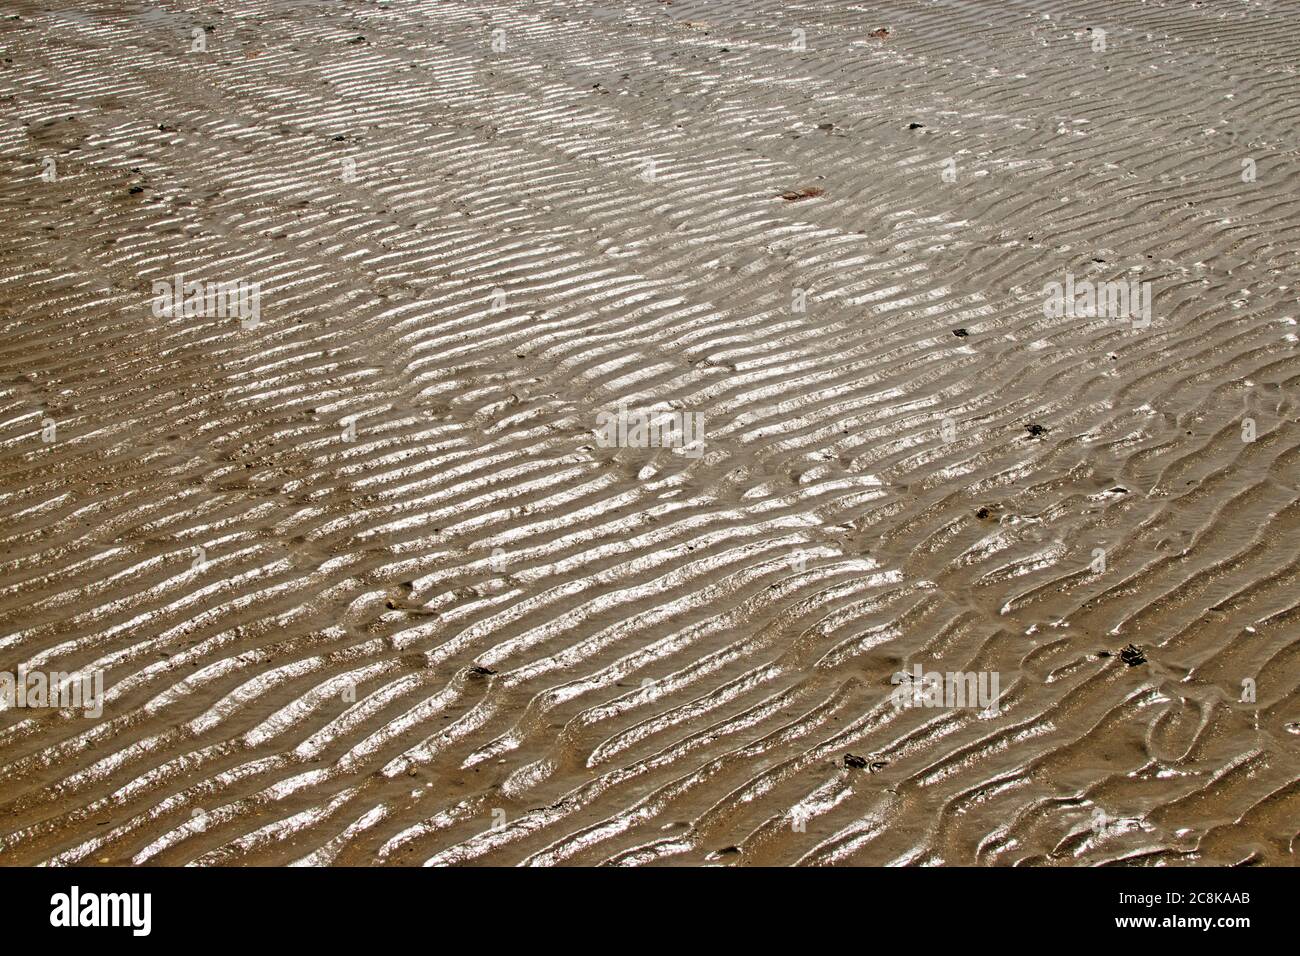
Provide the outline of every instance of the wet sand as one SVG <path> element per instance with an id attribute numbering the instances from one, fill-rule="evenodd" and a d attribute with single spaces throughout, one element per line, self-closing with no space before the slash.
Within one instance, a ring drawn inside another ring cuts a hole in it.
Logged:
<path id="1" fill-rule="evenodd" d="M 465 2 L 142 4 L 9 1 L 0 25 L 0 670 L 104 671 L 103 717 L 45 709 L 0 711 L 0 864 L 789 864 L 1174 865 L 1294 862 L 1300 806 L 1300 483 L 1298 3 L 1045 3 Z M 704 415 L 704 448 L 605 447 L 596 417 L 624 405 Z M 259 284 L 259 320 L 153 312 L 154 282 L 174 277 Z M 1150 326 L 1102 314 L 1045 315 L 1044 286 L 1074 281 L 1152 283 Z M 896 673 L 922 670 L 998 675 L 997 707 L 895 707 Z"/>

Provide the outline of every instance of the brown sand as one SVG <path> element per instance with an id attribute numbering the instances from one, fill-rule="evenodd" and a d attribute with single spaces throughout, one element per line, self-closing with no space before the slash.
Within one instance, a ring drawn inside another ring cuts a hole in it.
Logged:
<path id="1" fill-rule="evenodd" d="M 413 2 L 155 4 L 8 0 L 0 26 L 0 310 L 0 669 L 105 670 L 104 717 L 31 709 L 0 712 L 0 863 L 269 863 L 1178 864 L 1294 861 L 1300 807 L 1298 370 L 1300 3 L 896 2 Z M 595 416 L 622 403 L 704 414 L 706 450 L 601 447 Z M 174 275 L 261 284 L 259 327 L 225 316 L 151 315 L 152 282 Z M 1042 289 L 1065 278 L 1152 282 L 1150 328 L 1101 315 L 1045 317 Z M 891 674 L 922 668 L 1000 675 L 1000 707 L 895 708 Z M 189 52 L 192 29 L 207 26 L 207 52 Z"/>

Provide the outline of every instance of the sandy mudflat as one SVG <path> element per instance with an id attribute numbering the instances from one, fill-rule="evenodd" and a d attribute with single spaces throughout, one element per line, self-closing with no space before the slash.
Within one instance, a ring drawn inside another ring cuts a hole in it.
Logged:
<path id="1" fill-rule="evenodd" d="M 812 2 L 691 0 L 154 4 L 3 0 L 0 40 L 0 669 L 104 670 L 104 716 L 16 707 L 0 713 L 0 863 L 522 864 L 1292 864 L 1300 809 L 1300 301 L 1300 2 Z M 603 447 L 596 418 L 623 404 L 705 416 L 703 448 Z M 1067 278 L 1152 284 L 1150 326 L 1096 312 L 1045 316 L 1043 287 Z M 895 707 L 891 678 L 914 668 L 998 676 L 997 707 Z M 153 283 L 180 274 L 193 281 L 258 283 L 260 319 L 153 311 Z"/>

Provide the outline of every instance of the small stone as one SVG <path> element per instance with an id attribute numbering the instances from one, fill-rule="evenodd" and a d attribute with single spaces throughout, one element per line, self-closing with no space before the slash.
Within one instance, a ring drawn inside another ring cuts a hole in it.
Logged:
<path id="1" fill-rule="evenodd" d="M 1130 642 L 1121 652 L 1120 656 L 1122 661 L 1127 665 L 1131 667 L 1140 665 L 1146 663 L 1147 659 L 1141 649 Z"/>

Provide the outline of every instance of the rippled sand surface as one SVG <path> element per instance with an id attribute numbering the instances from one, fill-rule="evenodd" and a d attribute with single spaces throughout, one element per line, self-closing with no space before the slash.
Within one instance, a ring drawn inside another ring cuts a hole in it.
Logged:
<path id="1" fill-rule="evenodd" d="M 103 671 L 103 716 L 31 707 L 0 711 L 0 864 L 1182 864 L 1293 863 L 1300 815 L 1300 426 L 1300 173 L 1300 3 L 585 1 L 103 3 L 7 0 L 0 38 L 0 670 Z M 1152 283 L 1150 326 L 1095 313 L 1045 315 L 1044 286 L 1067 278 Z M 605 447 L 596 417 L 622 406 L 704 415 L 704 447 Z M 154 283 L 175 276 L 259 285 L 260 319 L 153 312 Z M 896 707 L 894 680 L 915 668 L 998 677 L 997 706 Z"/>

